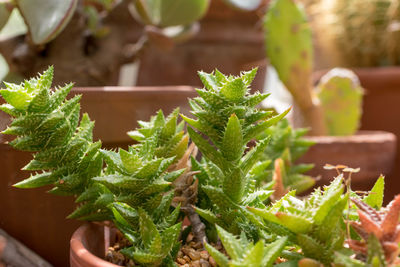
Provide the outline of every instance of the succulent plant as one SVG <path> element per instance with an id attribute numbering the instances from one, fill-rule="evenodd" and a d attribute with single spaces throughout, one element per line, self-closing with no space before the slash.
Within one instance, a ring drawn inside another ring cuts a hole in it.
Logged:
<path id="1" fill-rule="evenodd" d="M 49 191 L 55 194 L 72 195 L 81 193 L 91 182 L 91 178 L 100 174 L 103 162 L 102 156 L 99 151 L 101 145 L 100 141 L 93 143 L 92 138 L 93 123 L 85 113 L 79 122 L 80 105 L 78 100 L 82 97 L 78 95 L 68 100 L 65 99 L 72 87 L 71 83 L 54 91 L 50 90 L 53 74 L 53 68 L 51 67 L 37 78 L 34 78 L 19 85 L 5 83 L 7 89 L 1 89 L 0 93 L 7 103 L 0 106 L 1 110 L 11 115 L 13 119 L 9 127 L 1 133 L 18 136 L 10 143 L 15 149 L 26 151 L 35 152 L 33 159 L 23 170 L 42 171 L 14 185 L 20 188 L 33 188 L 53 184 L 53 189 Z"/>
<path id="2" fill-rule="evenodd" d="M 275 125 L 269 128 L 257 137 L 261 139 L 267 136 L 271 136 L 271 141 L 264 151 L 263 158 L 270 160 L 271 164 L 258 163 L 251 171 L 258 174 L 256 179 L 258 183 L 263 182 L 269 182 L 281 176 L 282 183 L 275 182 L 274 186 L 281 184 L 284 189 L 280 191 L 291 190 L 296 190 L 296 193 L 300 194 L 311 187 L 315 184 L 315 179 L 305 174 L 304 173 L 312 168 L 314 164 L 295 164 L 295 161 L 301 156 L 314 144 L 313 142 L 302 138 L 308 131 L 308 129 L 293 129 L 289 124 L 287 120 L 283 119 Z"/>
<path id="3" fill-rule="evenodd" d="M 356 75 L 349 71 L 331 71 L 317 86 L 317 90 L 314 90 L 312 85 L 313 57 L 311 29 L 303 10 L 294 0 L 275 0 L 271 4 L 265 18 L 266 44 L 266 51 L 271 63 L 277 71 L 280 79 L 292 95 L 302 114 L 307 125 L 311 127 L 310 134 L 315 135 L 350 135 L 355 133 L 358 128 L 361 113 L 362 89 L 357 81 Z M 341 94 L 334 94 L 333 91 L 340 91 Z"/>
<path id="4" fill-rule="evenodd" d="M 149 122 L 139 121 L 141 127 L 135 131 L 128 132 L 130 136 L 140 143 L 132 146 L 127 150 L 121 149 L 117 152 L 106 150 L 100 150 L 103 156 L 107 166 L 102 175 L 92 178 L 93 184 L 89 187 L 77 198 L 76 202 L 82 203 L 69 217 L 87 220 L 103 220 L 110 219 L 112 215 L 109 206 L 115 201 L 127 203 L 135 208 L 140 207 L 155 207 L 161 204 L 161 194 L 173 189 L 173 182 L 185 172 L 185 169 L 176 169 L 177 162 L 182 158 L 188 147 L 188 136 L 183 133 L 183 123 L 177 124 L 179 109 L 177 109 L 166 118 L 161 110 Z"/>
<path id="5" fill-rule="evenodd" d="M 212 167 L 212 173 L 207 174 L 207 171 L 203 171 L 203 175 L 199 177 L 202 190 L 216 207 L 218 213 L 222 214 L 219 220 L 213 212 L 197 208 L 197 212 L 212 224 L 221 220 L 221 226 L 230 227 L 231 231 L 238 230 L 237 221 L 241 219 L 238 213 L 237 205 L 246 205 L 258 199 L 263 200 L 270 195 L 270 191 L 258 190 L 253 186 L 249 176 L 252 168 L 257 162 L 257 160 L 268 144 L 268 138 L 259 141 L 257 145 L 249 151 L 245 152 L 249 141 L 255 138 L 263 131 L 280 120 L 288 111 L 271 118 L 272 112 L 259 110 L 253 108 L 268 96 L 264 94 L 249 94 L 249 87 L 256 74 L 257 68 L 247 72 L 243 72 L 240 77 L 226 76 L 216 70 L 215 73 L 207 74 L 200 71 L 199 75 L 206 88 L 197 90 L 199 97 L 190 100 L 193 115 L 197 117 L 197 120 L 182 116 L 189 125 L 188 132 L 192 140 L 206 159 L 205 168 Z M 200 168 L 200 164 L 195 164 Z"/>
<path id="6" fill-rule="evenodd" d="M 301 139 L 306 130 L 293 130 L 283 118 L 287 112 L 273 116 L 273 112 L 257 109 L 256 105 L 268 96 L 264 94 L 249 94 L 250 84 L 256 74 L 256 70 L 244 72 L 238 77 L 224 75 L 218 71 L 199 74 L 206 88 L 196 90 L 200 96 L 190 100 L 194 119 L 182 115 L 183 121 L 179 122 L 179 109 L 166 116 L 160 111 L 148 121 L 139 121 L 140 128 L 128 133 L 137 143 L 127 149 L 105 150 L 100 148 L 101 143 L 92 141 L 93 124 L 85 113 L 79 121 L 79 96 L 65 100 L 72 85 L 50 90 L 53 69 L 49 68 L 43 74 L 20 85 L 8 84 L 0 93 L 6 101 L 0 108 L 12 116 L 13 120 L 4 133 L 18 136 L 11 143 L 15 148 L 35 153 L 34 158 L 24 169 L 44 171 L 15 185 L 23 188 L 36 187 L 53 184 L 52 193 L 78 196 L 76 200 L 80 205 L 69 217 L 81 219 L 112 222 L 111 226 L 117 228 L 125 238 L 119 251 L 138 266 L 176 266 L 175 259 L 180 249 L 179 238 L 186 240 L 185 233 L 190 229 L 196 237 L 197 244 L 204 245 L 219 266 L 275 266 L 279 267 L 340 266 L 391 266 L 398 263 L 400 196 L 396 197 L 386 208 L 382 208 L 384 184 L 384 178 L 380 177 L 370 192 L 361 197 L 351 190 L 351 175 L 345 178 L 343 173 L 356 171 L 350 168 L 327 166 L 339 170 L 339 175 L 331 184 L 323 189 L 318 188 L 310 196 L 298 199 L 294 188 L 301 190 L 310 183 L 310 179 L 300 173 L 310 166 L 294 165 L 293 161 L 309 147 L 310 143 Z M 256 183 L 262 174 L 272 176 L 270 183 Z M 181 221 L 185 215 L 190 219 L 191 227 L 181 228 Z M 219 251 L 211 243 L 222 241 L 223 248 Z M 186 135 L 185 122 L 189 124 Z M 201 153 L 197 156 L 197 147 Z"/>
<path id="7" fill-rule="evenodd" d="M 321 104 L 324 116 L 324 119 L 329 135 L 350 135 L 356 132 L 359 127 L 362 113 L 362 105 L 363 89 L 357 76 L 352 71 L 345 69 L 337 69 L 337 68 L 330 71 L 322 77 L 316 88 L 318 98 Z"/>
<path id="8" fill-rule="evenodd" d="M 151 216 L 143 208 L 134 209 L 126 204 L 117 202 L 113 204 L 114 221 L 118 228 L 130 242 L 131 246 L 126 247 L 121 250 L 121 253 L 132 259 L 137 263 L 144 266 L 168 266 L 173 266 L 173 262 L 175 257 L 174 253 L 181 244 L 177 241 L 181 231 L 181 223 L 175 224 L 179 214 L 179 205 L 175 210 L 170 212 L 171 197 L 164 197 L 161 205 L 152 211 Z"/>
<path id="9" fill-rule="evenodd" d="M 400 240 L 399 221 L 400 209 L 400 196 L 398 196 L 388 204 L 385 211 L 378 211 L 364 202 L 354 198 L 352 200 L 358 208 L 359 221 L 351 221 L 350 224 L 363 240 L 346 240 L 350 248 L 359 253 L 361 253 L 367 256 L 367 262 L 371 264 L 375 262 L 379 262 L 380 266 L 395 264 L 399 264 L 400 262 L 398 259 L 399 251 L 398 244 Z"/>
<path id="10" fill-rule="evenodd" d="M 217 231 L 223 245 L 230 259 L 224 254 L 212 246 L 208 244 L 205 245 L 207 250 L 219 266 L 223 267 L 234 266 L 242 266 L 265 267 L 273 266 L 274 263 L 281 253 L 285 246 L 287 239 L 285 236 L 266 246 L 263 240 L 258 241 L 256 244 L 249 242 L 243 233 L 238 240 L 234 235 L 233 235 L 217 225 Z"/>
<path id="11" fill-rule="evenodd" d="M 279 200 L 275 202 L 269 207 L 262 209 L 254 207 L 248 207 L 249 210 L 263 219 L 266 227 L 276 234 L 289 237 L 289 242 L 292 242 L 301 248 L 304 256 L 319 261 L 328 266 L 334 261 L 334 252 L 342 247 L 344 240 L 345 231 L 342 227 L 343 219 L 343 212 L 348 202 L 348 194 L 342 195 L 344 189 L 343 182 L 343 176 L 339 175 L 329 186 L 325 187 L 323 191 L 318 188 L 305 200 L 300 200 L 294 197 L 294 191 L 289 192 Z"/>

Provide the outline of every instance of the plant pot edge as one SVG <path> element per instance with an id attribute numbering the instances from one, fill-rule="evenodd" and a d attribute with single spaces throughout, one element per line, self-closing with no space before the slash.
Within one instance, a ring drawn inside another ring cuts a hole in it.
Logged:
<path id="1" fill-rule="evenodd" d="M 93 227 L 102 227 L 91 223 L 85 223 L 78 228 L 73 234 L 70 241 L 70 263 L 71 267 L 80 267 L 78 266 L 87 267 L 118 267 L 118 266 L 103 259 L 93 254 L 89 249 L 84 246 L 84 237 L 87 231 L 93 231 Z"/>

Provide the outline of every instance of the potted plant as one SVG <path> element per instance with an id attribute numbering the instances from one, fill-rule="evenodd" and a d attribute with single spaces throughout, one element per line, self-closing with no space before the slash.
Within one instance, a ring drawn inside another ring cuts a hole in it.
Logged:
<path id="1" fill-rule="evenodd" d="M 323 1 L 315 4 L 313 26 L 316 32 L 316 44 L 322 55 L 329 55 L 329 58 L 325 58 L 326 63 L 324 67 L 333 64 L 350 68 L 356 73 L 366 91 L 363 100 L 363 114 L 361 124 L 361 130 L 382 130 L 394 133 L 399 138 L 400 130 L 389 114 L 395 114 L 399 112 L 396 104 L 400 97 L 399 93 L 400 82 L 399 78 L 400 72 L 398 67 L 399 63 L 398 22 L 399 18 L 398 1 L 393 0 L 383 1 L 373 1 L 369 2 L 353 0 L 351 1 L 337 1 L 330 3 Z M 390 189 L 399 186 L 395 179 L 400 173 L 400 169 L 396 166 L 388 180 Z M 326 72 L 322 69 L 315 72 L 316 81 Z M 396 192 L 392 191 L 385 195 L 392 197 Z M 397 155 L 400 155 L 400 146 L 397 145 Z"/>
<path id="2" fill-rule="evenodd" d="M 194 34 L 198 26 L 197 20 L 207 11 L 209 0 L 183 1 L 120 1 L 78 1 L 74 0 L 50 1 L 0 1 L 2 26 L 7 20 L 8 16 L 13 10 L 21 13 L 28 28 L 27 34 L 0 41 L 0 52 L 9 64 L 11 73 L 17 73 L 23 77 L 28 77 L 51 64 L 55 65 L 60 70 L 54 78 L 54 84 L 63 85 L 74 77 L 77 84 L 84 87 L 74 88 L 72 93 L 85 95 L 82 104 L 82 111 L 90 112 L 97 123 L 94 139 L 102 138 L 105 147 L 127 146 L 133 141 L 124 133 L 136 126 L 136 121 L 147 118 L 161 107 L 168 113 L 179 105 L 184 113 L 188 108 L 186 98 L 194 96 L 194 90 L 188 86 L 146 87 L 103 87 L 107 85 L 117 85 L 120 70 L 122 65 L 135 61 L 150 42 L 162 49 L 167 49 L 178 39 L 182 41 Z M 24 239 L 27 245 L 57 266 L 61 266 L 67 262 L 68 240 L 76 225 L 68 224 L 65 218 L 73 199 L 55 199 L 36 190 L 21 197 L 19 190 L 5 190 L 0 196 L 6 210 L 25 210 L 25 213 L 16 212 L 0 215 L 0 227 L 19 239 Z M 11 169 L 20 169 L 29 155 L 9 150 L 6 137 L 1 135 L 0 150 L 4 161 L 1 166 L 3 171 L 2 184 L 7 185 L 15 183 L 19 176 Z M 3 113 L 0 120 L 2 126 L 9 123 L 9 117 Z M 47 233 L 54 233 L 47 236 L 47 245 L 44 245 L 42 236 Z M 171 27 L 175 27 L 175 31 L 166 33 Z M 31 223 L 24 224 L 20 217 Z M 6 77 L 6 81 L 12 81 L 11 77 Z M 134 11 L 135 19 L 129 11 Z M 12 201 L 18 198 L 21 202 Z"/>
<path id="3" fill-rule="evenodd" d="M 361 167 L 361 171 L 353 176 L 353 182 L 356 188 L 365 189 L 371 186 L 375 178 L 381 172 L 388 174 L 392 170 L 395 154 L 396 138 L 392 133 L 377 131 L 357 131 L 360 126 L 360 121 L 362 113 L 362 104 L 363 90 L 356 75 L 349 70 L 341 69 L 333 69 L 322 77 L 317 85 L 313 89 L 312 71 L 313 55 L 311 29 L 304 12 L 295 1 L 285 0 L 278 0 L 272 2 L 266 16 L 265 23 L 267 44 L 266 49 L 271 64 L 276 69 L 280 79 L 293 97 L 296 107 L 301 115 L 294 115 L 294 123 L 310 127 L 310 140 L 314 140 L 316 144 L 300 161 L 316 164 L 313 175 L 321 174 L 325 163 L 342 164 Z M 325 183 L 333 177 L 329 173 L 322 176 L 321 182 Z M 378 154 L 385 154 L 385 158 L 378 156 Z"/>
<path id="4" fill-rule="evenodd" d="M 15 117 L 5 133 L 17 136 L 10 144 L 18 149 L 34 152 L 34 159 L 23 169 L 39 171 L 28 179 L 18 182 L 15 186 L 25 188 L 52 185 L 51 194 L 77 195 L 76 202 L 81 204 L 69 217 L 98 222 L 86 224 L 77 230 L 71 240 L 71 266 L 116 266 L 120 265 L 167 266 L 191 265 L 198 266 L 335 266 L 391 266 L 398 263 L 400 197 L 396 197 L 388 207 L 382 209 L 384 178 L 379 178 L 371 191 L 359 195 L 351 189 L 351 176 L 355 169 L 331 166 L 340 174 L 324 191 L 318 188 L 308 197 L 296 198 L 296 180 L 284 180 L 282 160 L 276 160 L 272 182 L 254 180 L 267 172 L 270 134 L 264 132 L 281 120 L 290 110 L 272 117 L 272 112 L 254 108 L 258 103 L 266 98 L 266 94 L 250 94 L 249 86 L 254 78 L 256 69 L 237 77 L 224 75 L 217 71 L 210 74 L 199 72 L 205 88 L 197 90 L 199 96 L 189 101 L 195 118 L 182 116 L 184 122 L 178 122 L 179 109 L 166 117 L 161 111 L 148 122 L 140 122 L 140 128 L 128 134 L 139 142 L 128 149 L 111 150 L 101 149 L 101 142 L 92 140 L 93 123 L 87 114 L 79 116 L 79 95 L 66 100 L 70 87 L 51 90 L 51 70 L 21 85 L 10 85 L 0 93 L 7 102 L 0 108 Z M 291 130 L 282 131 L 286 125 L 281 125 L 271 149 L 277 151 L 279 140 L 295 141 L 304 131 L 293 135 Z M 283 149 L 298 153 L 308 146 L 307 142 L 286 142 L 295 146 Z M 189 220 L 190 226 L 182 228 L 183 215 Z M 300 172 L 308 167 L 300 165 L 294 171 Z M 196 155 L 198 149 L 202 154 L 201 161 Z M 285 137 L 282 132 L 291 133 Z M 185 121 L 189 127 L 185 131 Z"/>

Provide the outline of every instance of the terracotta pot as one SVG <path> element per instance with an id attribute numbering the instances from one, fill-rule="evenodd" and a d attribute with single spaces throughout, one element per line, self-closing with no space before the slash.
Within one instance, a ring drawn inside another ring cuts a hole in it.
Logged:
<path id="1" fill-rule="evenodd" d="M 201 29 L 193 38 L 186 42 L 178 44 L 172 51 L 162 51 L 155 49 L 149 49 L 141 56 L 137 84 L 149 86 L 158 85 L 173 85 L 186 84 L 194 86 L 202 86 L 200 80 L 197 75 L 197 71 L 201 70 L 209 72 L 217 68 L 224 73 L 238 75 L 242 70 L 246 70 L 259 65 L 259 71 L 255 80 L 252 86 L 253 89 L 263 91 L 266 69 L 265 51 L 264 42 L 264 34 L 262 29 L 263 7 L 256 11 L 252 12 L 245 12 L 236 10 L 229 7 L 220 0 L 212 0 L 207 15 L 200 21 L 201 25 Z"/>
<path id="2" fill-rule="evenodd" d="M 306 138 L 316 142 L 304 156 L 298 161 L 304 163 L 314 163 L 315 167 L 308 173 L 315 177 L 321 176 L 318 185 L 327 184 L 338 174 L 335 170 L 326 170 L 323 168 L 326 163 L 334 165 L 341 164 L 354 168 L 361 168 L 360 172 L 352 174 L 352 188 L 358 190 L 369 190 L 375 182 L 380 174 L 390 174 L 394 165 L 394 161 L 396 152 L 396 136 L 392 133 L 380 131 L 359 131 L 356 135 L 350 136 L 315 136 Z"/>
<path id="3" fill-rule="evenodd" d="M 87 112 L 92 120 L 95 120 L 94 139 L 100 139 L 108 146 L 112 145 L 117 146 L 132 143 L 132 139 L 125 133 L 136 128 L 138 120 L 147 120 L 161 108 L 166 116 L 177 107 L 180 107 L 182 113 L 188 114 L 190 108 L 188 102 L 188 98 L 194 97 L 196 93 L 192 87 L 186 86 L 158 86 L 156 87 L 90 87 L 74 88 L 71 94 L 83 94 L 81 104 L 83 112 Z"/>
<path id="4" fill-rule="evenodd" d="M 70 267 L 116 267 L 117 265 L 111 263 L 103 259 L 107 248 L 108 247 L 105 241 L 105 228 L 106 227 L 90 223 L 86 223 L 77 229 L 72 236 L 70 243 Z"/>
<path id="5" fill-rule="evenodd" d="M 70 267 L 115 267 L 118 266 L 103 259 L 108 248 L 116 242 L 116 229 L 112 229 L 93 223 L 86 223 L 79 227 L 73 234 L 70 241 Z M 185 217 L 182 223 L 184 227 L 190 225 L 190 221 Z"/>
<path id="6" fill-rule="evenodd" d="M 72 233 L 79 225 L 77 221 L 64 219 L 74 208 L 73 198 L 56 196 L 45 193 L 50 188 L 32 189 L 18 189 L 10 186 L 24 178 L 29 177 L 29 172 L 19 170 L 28 163 L 31 158 L 31 154 L 17 151 L 5 143 L 5 137 L 0 135 L 0 168 L 1 172 L 0 183 L 0 196 L 1 210 L 7 212 L 0 212 L 0 227 L 55 266 L 68 266 L 68 242 Z M 181 111 L 187 114 L 189 109 L 187 102 L 187 97 L 192 97 L 196 94 L 191 87 L 182 86 L 180 87 L 117 87 L 77 88 L 73 89 L 72 94 L 82 94 L 81 106 L 84 112 L 88 112 L 92 120 L 96 120 L 94 138 L 103 140 L 103 147 L 109 148 L 129 145 L 133 142 L 125 133 L 135 128 L 137 120 L 146 120 L 158 110 L 162 108 L 166 115 L 177 106 L 181 106 Z M 0 130 L 4 129 L 9 122 L 9 118 L 1 111 L 0 116 Z"/>
<path id="7" fill-rule="evenodd" d="M 361 130 L 379 130 L 391 132 L 400 140 L 400 80 L 400 67 L 380 67 L 378 68 L 359 68 L 353 69 L 358 76 L 362 85 L 366 90 L 363 100 L 363 112 L 361 126 Z M 394 169 L 390 174 L 386 176 L 385 197 L 386 202 L 392 199 L 396 194 L 400 193 L 400 180 L 397 178 L 400 177 L 400 142 L 397 142 L 397 151 Z M 327 71 L 320 71 L 315 73 L 315 81 L 316 81 Z"/>
<path id="8" fill-rule="evenodd" d="M 73 211 L 74 203 L 72 197 L 61 197 L 46 193 L 51 187 L 27 190 L 11 187 L 11 185 L 29 176 L 28 172 L 19 170 L 31 160 L 30 153 L 17 151 L 8 145 L 0 142 L 0 168 L 1 172 L 0 179 L 0 227 L 12 236 L 23 243 L 29 248 L 55 266 L 68 266 L 68 242 L 71 235 L 76 228 L 81 224 L 77 221 L 65 219 L 67 215 Z"/>

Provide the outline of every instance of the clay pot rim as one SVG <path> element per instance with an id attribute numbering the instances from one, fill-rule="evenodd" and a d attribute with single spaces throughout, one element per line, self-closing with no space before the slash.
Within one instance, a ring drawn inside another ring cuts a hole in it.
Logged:
<path id="1" fill-rule="evenodd" d="M 76 230 L 73 234 L 70 241 L 70 258 L 79 258 L 81 263 L 86 264 L 82 266 L 117 267 L 116 265 L 96 256 L 92 253 L 84 246 L 83 241 L 83 237 L 85 232 L 89 230 L 89 228 L 95 226 L 89 223 L 85 223 Z"/>
<path id="2" fill-rule="evenodd" d="M 167 93 L 186 92 L 194 92 L 193 86 L 185 85 L 175 85 L 171 86 L 115 86 L 93 87 L 81 87 L 77 86 L 72 89 L 73 92 L 82 92 L 88 93 L 108 92 L 112 93 L 129 92 L 141 93 L 145 94 L 147 93 L 153 94 L 161 92 Z"/>
<path id="3" fill-rule="evenodd" d="M 370 130 L 359 130 L 355 135 L 347 136 L 306 136 L 305 138 L 316 142 L 320 144 L 323 143 L 375 143 L 392 142 L 396 142 L 396 137 L 393 133 L 385 131 L 377 130 L 376 131 Z"/>

